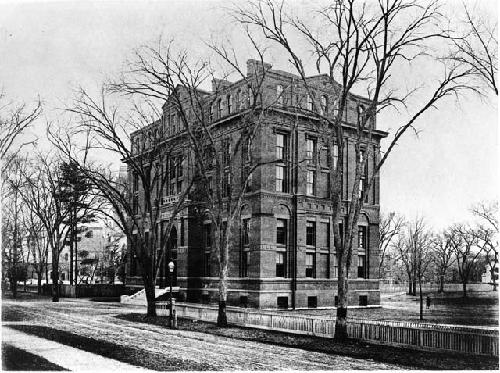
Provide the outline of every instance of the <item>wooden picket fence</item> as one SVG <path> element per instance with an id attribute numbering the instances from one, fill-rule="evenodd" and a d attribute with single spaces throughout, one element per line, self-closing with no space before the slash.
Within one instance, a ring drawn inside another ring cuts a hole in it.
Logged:
<path id="1" fill-rule="evenodd" d="M 353 318 L 349 318 L 348 327 L 348 333 L 351 338 L 362 340 L 374 343 L 433 351 L 450 351 L 476 355 L 499 356 L 499 333 L 497 328 L 483 328 L 447 325 L 389 321 L 378 321 Z M 293 315 L 276 312 L 262 311 L 228 307 L 227 312 L 228 323 L 232 324 L 247 327 L 279 331 L 296 334 L 333 338 L 335 329 L 335 318 L 329 318 L 322 316 L 300 315 Z M 216 322 L 218 310 L 215 306 L 181 303 L 175 305 L 177 317 L 210 322 Z M 158 316 L 168 316 L 168 302 L 157 302 L 156 307 Z"/>

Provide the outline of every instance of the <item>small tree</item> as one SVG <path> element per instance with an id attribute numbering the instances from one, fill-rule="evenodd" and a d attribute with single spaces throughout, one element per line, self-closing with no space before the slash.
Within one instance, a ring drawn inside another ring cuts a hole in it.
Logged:
<path id="1" fill-rule="evenodd" d="M 394 212 L 392 212 L 387 215 L 381 215 L 379 227 L 379 277 L 380 279 L 384 278 L 385 274 L 384 267 L 386 264 L 386 258 L 389 253 L 391 246 L 393 242 L 399 234 L 404 225 L 404 218 Z"/>

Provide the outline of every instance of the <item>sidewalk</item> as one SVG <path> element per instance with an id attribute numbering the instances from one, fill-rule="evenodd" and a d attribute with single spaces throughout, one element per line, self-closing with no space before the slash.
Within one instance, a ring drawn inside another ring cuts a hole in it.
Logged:
<path id="1" fill-rule="evenodd" d="M 2 330 L 2 342 L 32 353 L 62 367 L 71 371 L 94 371 L 145 372 L 149 372 L 149 370 L 120 362 L 116 360 L 107 358 L 71 347 L 21 332 L 11 329 L 7 325 L 3 325 Z"/>

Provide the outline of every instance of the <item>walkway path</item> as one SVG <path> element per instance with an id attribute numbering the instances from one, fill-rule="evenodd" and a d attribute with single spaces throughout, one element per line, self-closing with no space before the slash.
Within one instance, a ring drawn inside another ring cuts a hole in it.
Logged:
<path id="1" fill-rule="evenodd" d="M 14 330 L 5 325 L 2 329 L 2 340 L 3 342 L 42 357 L 51 362 L 71 371 L 92 371 L 99 370 L 108 372 L 113 371 L 121 372 L 130 371 L 143 372 L 147 370 L 94 354 L 31 335 Z"/>

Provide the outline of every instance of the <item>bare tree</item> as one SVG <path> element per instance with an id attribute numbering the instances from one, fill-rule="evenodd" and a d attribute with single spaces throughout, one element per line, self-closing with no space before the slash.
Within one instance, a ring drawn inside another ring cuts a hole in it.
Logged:
<path id="1" fill-rule="evenodd" d="M 78 157 L 67 143 L 59 143 L 60 148 L 66 148 L 65 152 L 80 164 L 81 170 L 99 191 L 99 194 L 111 204 L 113 210 L 104 213 L 119 226 L 126 235 L 132 249 L 132 255 L 138 257 L 147 300 L 147 315 L 156 316 L 155 303 L 155 284 L 160 268 L 166 259 L 171 259 L 171 252 L 167 252 L 167 242 L 178 213 L 186 207 L 187 200 L 193 181 L 192 174 L 182 173 L 186 167 L 186 155 L 179 139 L 165 141 L 162 115 L 155 109 L 155 105 L 149 100 L 139 103 L 135 102 L 131 108 L 120 111 L 117 105 L 111 103 L 115 96 L 104 88 L 99 99 L 95 99 L 82 88 L 73 105 L 67 110 L 81 118 L 77 127 L 77 132 L 85 135 L 88 140 L 84 149 L 79 149 L 86 155 L 90 149 L 100 149 L 119 156 L 127 165 L 131 180 L 123 180 L 113 175 L 108 166 L 85 160 L 85 155 Z M 166 206 L 163 197 L 167 194 L 172 176 L 178 180 L 175 186 L 178 196 Z M 164 207 L 168 208 L 169 218 L 165 230 L 159 225 Z M 126 91 L 117 91 L 115 86 L 114 91 L 123 95 Z M 130 133 L 134 131 L 133 137 L 130 141 Z"/>
<path id="2" fill-rule="evenodd" d="M 498 235 L 499 231 L 498 220 L 498 204 L 496 201 L 489 203 L 481 202 L 471 208 L 473 215 L 479 218 L 480 222 L 474 231 L 480 247 L 486 258 L 486 266 L 490 273 L 492 287 L 495 292 L 497 288 L 498 272 Z"/>
<path id="3" fill-rule="evenodd" d="M 4 93 L 0 91 L 0 159 L 2 163 L 1 169 L 2 177 L 4 177 L 3 173 L 18 152 L 18 150 L 30 143 L 33 141 L 27 141 L 17 146 L 17 151 L 13 147 L 15 142 L 24 131 L 38 118 L 41 113 L 42 109 L 40 100 L 31 108 L 24 104 L 17 105 L 12 102 L 7 100 Z"/>
<path id="4" fill-rule="evenodd" d="M 462 284 L 463 298 L 467 297 L 467 286 L 473 271 L 479 260 L 482 252 L 478 245 L 477 232 L 472 227 L 462 224 L 458 224 L 453 226 L 450 231 L 451 243 L 456 260 L 458 272 Z"/>
<path id="5" fill-rule="evenodd" d="M 443 68 L 443 76 L 421 106 L 410 108 L 409 120 L 403 119 L 394 134 L 384 155 L 380 159 L 377 154 L 379 150 L 373 140 L 376 114 L 387 108 L 407 104 L 409 94 L 399 95 L 391 87 L 393 70 L 410 63 L 415 64 L 431 55 L 428 45 L 432 40 L 442 38 L 443 34 L 437 27 L 441 18 L 437 1 L 432 1 L 424 4 L 410 1 L 393 0 L 386 2 L 380 1 L 370 6 L 366 2 L 348 1 L 337 1 L 316 13 L 315 22 L 321 21 L 321 32 L 316 32 L 319 24 L 311 25 L 302 19 L 286 14 L 284 1 L 278 4 L 271 0 L 261 0 L 235 10 L 235 19 L 247 27 L 254 26 L 269 40 L 279 46 L 286 53 L 308 91 L 309 97 L 314 97 L 306 72 L 305 60 L 294 43 L 295 38 L 302 38 L 309 43 L 318 74 L 325 70 L 331 84 L 337 87 L 336 110 L 325 115 L 320 103 L 314 100 L 310 113 L 316 116 L 318 129 L 325 140 L 330 154 L 338 154 L 338 162 L 331 161 L 330 178 L 330 190 L 333 223 L 341 221 L 341 207 L 346 209 L 342 235 L 338 224 L 334 224 L 333 232 L 338 264 L 338 293 L 339 305 L 337 309 L 336 339 L 347 339 L 347 318 L 348 276 L 351 265 L 353 242 L 357 229 L 358 220 L 365 198 L 378 176 L 379 172 L 399 140 L 408 130 L 412 130 L 420 116 L 446 97 L 470 89 L 477 91 L 469 82 L 470 69 L 458 63 Z M 346 205 L 342 201 L 343 167 L 346 147 L 345 136 L 351 131 L 355 154 L 354 179 L 349 201 Z M 349 101 L 353 99 L 353 91 L 366 88 L 369 96 L 366 109 L 355 127 L 347 129 L 343 125 Z M 365 165 L 374 158 L 377 162 L 368 178 L 364 178 Z M 437 68 L 441 64 L 434 59 Z"/>
<path id="6" fill-rule="evenodd" d="M 165 101 L 165 107 L 174 112 L 180 119 L 181 126 L 179 130 L 185 135 L 184 143 L 189 149 L 193 158 L 192 168 L 197 181 L 196 190 L 190 203 L 201 212 L 201 217 L 211 221 L 209 232 L 212 252 L 217 257 L 219 284 L 219 301 L 218 326 L 227 326 L 226 312 L 229 248 L 235 234 L 238 230 L 243 198 L 251 184 L 251 176 L 257 167 L 276 160 L 259 159 L 252 154 L 252 142 L 262 122 L 266 108 L 261 99 L 261 87 L 265 78 L 266 70 L 262 68 L 250 77 L 244 74 L 233 54 L 223 47 L 212 46 L 213 50 L 233 72 L 242 78 L 243 93 L 234 104 L 237 110 L 246 109 L 238 125 L 229 131 L 222 126 L 212 125 L 220 116 L 221 100 L 228 101 L 224 79 L 216 79 L 209 63 L 202 60 L 192 61 L 186 51 L 174 54 L 171 42 L 166 48 L 161 42 L 158 48 L 146 47 L 136 52 L 136 60 L 128 73 L 124 74 L 121 81 L 113 86 L 114 90 L 127 93 L 131 96 L 144 96 L 149 99 L 158 98 Z M 209 94 L 199 88 L 212 77 L 213 93 Z M 256 47 L 261 59 L 261 66 L 264 67 L 263 56 Z"/>
<path id="7" fill-rule="evenodd" d="M 497 38 L 498 28 L 497 19 L 492 17 L 488 18 L 485 12 L 481 12 L 477 4 L 474 9 L 470 9 L 465 1 L 463 4 L 464 18 L 459 26 L 460 34 L 456 31 L 449 34 L 455 45 L 456 49 L 451 55 L 450 58 L 462 64 L 468 65 L 477 78 L 482 81 L 498 96 L 498 89 L 496 80 L 496 76 L 498 72 L 498 42 Z"/>
<path id="8" fill-rule="evenodd" d="M 384 266 L 386 265 L 386 258 L 389 253 L 391 246 L 393 242 L 401 231 L 405 223 L 403 217 L 399 215 L 394 212 L 392 212 L 387 215 L 381 215 L 379 227 L 379 254 L 380 258 L 379 265 L 379 278 L 384 278 L 385 273 L 383 273 Z"/>
<path id="9" fill-rule="evenodd" d="M 433 237 L 433 245 L 435 254 L 436 262 L 436 266 L 439 283 L 439 287 L 438 292 L 440 293 L 444 292 L 444 285 L 446 277 L 449 269 L 455 262 L 455 258 L 453 249 L 452 244 L 452 232 L 446 231 L 442 233 Z"/>

